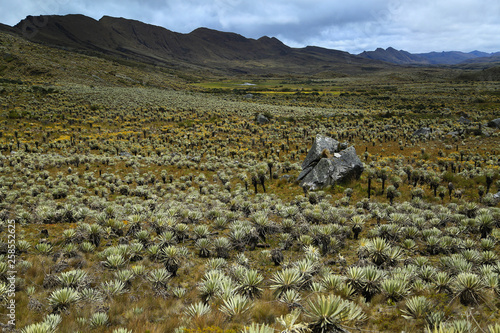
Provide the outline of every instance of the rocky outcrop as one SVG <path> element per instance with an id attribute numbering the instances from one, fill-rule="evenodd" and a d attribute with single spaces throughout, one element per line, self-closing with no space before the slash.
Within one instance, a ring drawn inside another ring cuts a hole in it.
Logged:
<path id="1" fill-rule="evenodd" d="M 357 155 L 354 147 L 349 147 L 339 152 L 337 152 L 341 146 L 338 141 L 328 137 L 318 135 L 314 143 L 302 164 L 302 170 L 297 179 L 301 185 L 313 190 L 334 184 L 352 178 L 358 178 L 364 169 L 363 164 Z"/>

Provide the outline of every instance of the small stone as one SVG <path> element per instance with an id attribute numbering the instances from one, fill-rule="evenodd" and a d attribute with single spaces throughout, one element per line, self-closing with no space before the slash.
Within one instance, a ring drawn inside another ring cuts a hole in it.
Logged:
<path id="1" fill-rule="evenodd" d="M 258 114 L 256 119 L 257 123 L 262 125 L 265 124 L 269 123 L 269 119 L 265 116 L 262 114 Z"/>

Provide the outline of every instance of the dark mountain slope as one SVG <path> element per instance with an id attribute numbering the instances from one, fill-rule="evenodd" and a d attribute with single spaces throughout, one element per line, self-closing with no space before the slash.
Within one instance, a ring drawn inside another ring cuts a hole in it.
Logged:
<path id="1" fill-rule="evenodd" d="M 15 33 L 16 31 L 17 30 L 7 25 L 0 23 L 0 31 L 12 33 Z"/>
<path id="2" fill-rule="evenodd" d="M 475 54 L 456 51 L 444 51 L 442 52 L 434 52 L 418 54 L 417 55 L 422 57 L 428 60 L 430 64 L 440 64 L 451 65 L 458 64 L 469 59 L 472 59 L 477 57 Z"/>
<path id="3" fill-rule="evenodd" d="M 466 60 L 461 63 L 462 64 L 469 64 L 485 63 L 483 64 L 490 63 L 500 63 L 500 54 L 498 53 L 496 53 L 492 55 L 487 57 L 479 57 Z"/>
<path id="4" fill-rule="evenodd" d="M 344 52 L 313 47 L 308 47 L 300 49 L 288 47 L 275 38 L 264 37 L 257 39 L 249 39 L 237 34 L 217 31 L 205 28 L 199 28 L 187 34 L 176 33 L 164 28 L 128 19 L 105 16 L 98 21 L 82 15 L 67 15 L 65 16 L 51 16 L 27 17 L 14 27 L 18 32 L 33 41 L 73 50 L 106 54 L 166 66 L 201 67 L 215 71 L 261 73 L 314 73 L 329 71 L 345 74 L 362 73 L 364 67 L 368 66 L 373 70 L 382 70 L 392 66 L 382 62 L 370 60 Z"/>
<path id="5" fill-rule="evenodd" d="M 402 50 L 398 51 L 391 47 L 390 47 L 385 50 L 381 48 L 378 48 L 374 51 L 365 51 L 358 55 L 365 58 L 376 60 L 379 60 L 391 63 L 400 64 L 429 64 L 429 61 L 423 57 L 416 55 L 410 53 Z"/>

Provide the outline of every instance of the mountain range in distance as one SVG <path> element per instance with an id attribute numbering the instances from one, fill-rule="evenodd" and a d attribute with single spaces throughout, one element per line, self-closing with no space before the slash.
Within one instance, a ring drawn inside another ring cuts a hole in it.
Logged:
<path id="1" fill-rule="evenodd" d="M 386 49 L 378 48 L 374 51 L 365 51 L 359 54 L 359 56 L 369 59 L 378 60 L 401 65 L 451 65 L 482 62 L 486 63 L 493 62 L 500 62 L 500 52 L 492 53 L 487 53 L 479 51 L 473 51 L 468 53 L 457 51 L 452 51 L 434 52 L 413 54 L 403 50 L 397 50 L 391 47 Z"/>
<path id="2" fill-rule="evenodd" d="M 477 51 L 468 53 L 458 52 L 436 52 L 415 54 L 390 48 L 364 52 L 358 55 L 354 55 L 347 52 L 312 46 L 301 48 L 291 48 L 277 39 L 265 36 L 258 39 L 247 38 L 235 33 L 218 31 L 206 28 L 199 28 L 187 34 L 174 32 L 164 28 L 129 19 L 104 16 L 98 20 L 82 15 L 72 14 L 68 15 L 28 16 L 12 27 L 0 23 L 0 31 L 17 34 L 31 41 L 67 50 L 102 56 L 118 57 L 150 64 L 192 70 L 207 70 L 213 72 L 252 74 L 306 74 L 329 73 L 333 75 L 346 75 L 372 73 L 401 66 L 414 65 L 420 66 L 451 65 L 474 62 L 479 63 L 490 63 L 489 67 L 500 60 L 500 52 L 491 54 Z"/>

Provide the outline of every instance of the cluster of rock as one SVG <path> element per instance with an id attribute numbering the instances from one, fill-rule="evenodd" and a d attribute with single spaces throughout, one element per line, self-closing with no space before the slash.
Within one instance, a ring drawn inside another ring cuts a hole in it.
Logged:
<path id="1" fill-rule="evenodd" d="M 457 122 L 461 124 L 469 124 L 471 123 L 470 119 L 467 118 L 463 116 L 461 116 L 458 120 Z"/>
<path id="2" fill-rule="evenodd" d="M 500 118 L 498 118 L 485 123 L 481 124 L 479 128 L 481 134 L 486 136 L 490 136 L 490 133 L 481 129 L 481 127 L 489 127 L 495 129 L 500 129 Z M 422 127 L 413 132 L 412 136 L 417 137 L 428 137 L 434 132 L 432 128 L 426 127 Z M 468 125 L 472 124 L 471 120 L 464 116 L 461 116 L 457 122 L 463 125 Z M 447 135 L 456 136 L 463 134 L 465 132 L 464 128 L 459 130 L 448 132 Z M 388 130 L 385 127 L 384 130 Z"/>
<path id="3" fill-rule="evenodd" d="M 432 129 L 431 129 L 427 127 L 423 127 L 415 131 L 412 135 L 416 137 L 417 136 L 428 136 L 432 133 Z"/>
<path id="4" fill-rule="evenodd" d="M 301 186 L 306 187 L 313 190 L 341 182 L 347 179 L 358 178 L 364 169 L 363 164 L 357 155 L 354 146 L 347 147 L 347 144 L 342 144 L 332 138 L 320 135 L 317 135 L 313 144 L 302 164 L 302 171 L 299 175 L 297 180 Z"/>

